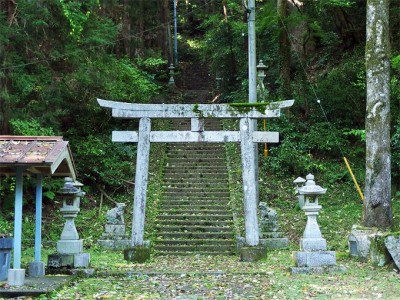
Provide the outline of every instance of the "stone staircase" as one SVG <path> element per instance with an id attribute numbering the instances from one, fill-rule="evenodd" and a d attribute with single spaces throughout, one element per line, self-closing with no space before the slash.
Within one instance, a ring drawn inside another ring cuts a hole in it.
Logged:
<path id="1" fill-rule="evenodd" d="M 174 143 L 168 145 L 168 157 L 164 177 L 164 192 L 157 223 L 158 229 L 158 234 L 155 244 L 156 253 L 160 255 L 187 255 L 191 254 L 222 255 L 234 254 L 235 248 L 232 214 L 229 208 L 229 196 L 228 177 L 225 156 L 225 150 L 223 144 L 209 143 Z M 174 120 L 173 129 L 190 130 L 190 120 Z M 206 122 L 205 128 L 211 130 L 219 130 L 219 122 Z"/>

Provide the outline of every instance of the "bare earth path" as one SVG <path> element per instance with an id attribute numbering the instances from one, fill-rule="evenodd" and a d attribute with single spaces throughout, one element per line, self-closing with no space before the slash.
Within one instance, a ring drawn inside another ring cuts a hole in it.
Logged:
<path id="1" fill-rule="evenodd" d="M 52 294 L 46 299 L 400 299 L 400 276 L 390 268 L 375 268 L 366 264 L 347 259 L 342 259 L 338 262 L 347 268 L 347 272 L 343 274 L 292 275 L 287 271 L 292 264 L 290 251 L 270 252 L 269 256 L 265 261 L 254 263 L 248 263 L 240 262 L 237 256 L 172 256 L 154 257 L 149 263 L 141 264 L 125 264 L 116 253 L 114 257 L 108 253 L 98 257 L 93 262 L 98 269 L 95 277 L 79 279 L 70 285 Z"/>

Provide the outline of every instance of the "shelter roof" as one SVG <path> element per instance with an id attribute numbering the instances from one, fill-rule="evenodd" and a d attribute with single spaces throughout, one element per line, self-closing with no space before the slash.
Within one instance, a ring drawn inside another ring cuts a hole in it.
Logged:
<path id="1" fill-rule="evenodd" d="M 30 174 L 42 174 L 48 176 L 69 176 L 76 180 L 76 171 L 68 141 L 64 141 L 62 137 L 58 136 L 8 136 L 0 135 L 0 175 L 15 175 L 16 167 L 23 167 L 25 175 Z"/>

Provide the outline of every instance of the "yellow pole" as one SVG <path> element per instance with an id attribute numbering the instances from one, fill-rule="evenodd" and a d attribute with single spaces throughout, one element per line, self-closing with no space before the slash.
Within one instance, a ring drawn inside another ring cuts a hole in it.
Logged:
<path id="1" fill-rule="evenodd" d="M 354 175 L 350 166 L 346 157 L 343 157 L 345 163 L 352 178 L 357 190 L 362 201 L 364 200 L 364 196 L 356 179 Z"/>
<path id="2" fill-rule="evenodd" d="M 264 145 L 264 153 L 263 151 L 264 157 L 268 157 L 268 147 L 266 142 Z M 266 119 L 262 120 L 264 121 L 263 123 L 264 131 L 266 131 Z"/>

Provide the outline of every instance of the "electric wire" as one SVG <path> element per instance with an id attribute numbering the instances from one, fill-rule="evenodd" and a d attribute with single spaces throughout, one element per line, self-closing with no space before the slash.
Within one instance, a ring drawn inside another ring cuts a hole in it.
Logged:
<path id="1" fill-rule="evenodd" d="M 364 196 L 362 191 L 353 172 L 349 163 L 340 145 L 338 137 L 335 133 L 334 128 L 332 124 L 329 120 L 326 112 L 316 91 L 309 75 L 306 70 L 306 69 L 294 44 L 292 38 L 286 25 L 281 16 L 278 16 L 279 20 L 287 35 L 290 43 L 292 47 L 300 65 L 302 70 L 304 73 L 317 103 L 318 104 L 327 123 L 330 129 L 331 136 L 333 137 L 344 161 L 347 168 L 362 202 L 364 200 Z"/>

